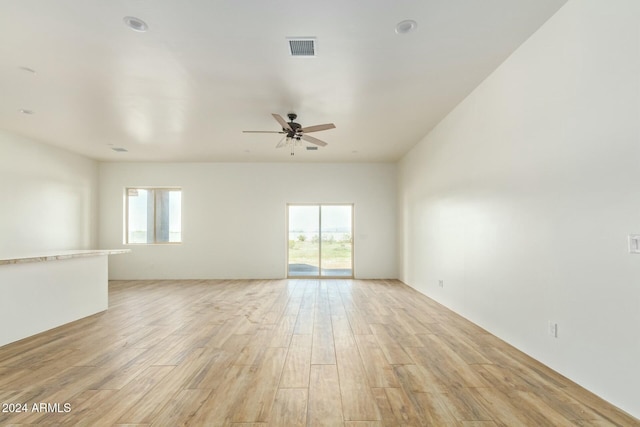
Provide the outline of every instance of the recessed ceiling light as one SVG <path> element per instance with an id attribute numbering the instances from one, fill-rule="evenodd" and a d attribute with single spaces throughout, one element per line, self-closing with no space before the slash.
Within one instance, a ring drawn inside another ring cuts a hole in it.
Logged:
<path id="1" fill-rule="evenodd" d="M 26 109 L 19 109 L 18 111 L 23 114 L 28 115 L 32 115 L 36 113 L 32 110 Z"/>
<path id="2" fill-rule="evenodd" d="M 23 66 L 22 66 L 18 68 L 21 69 L 23 71 L 34 74 L 37 72 L 35 70 L 29 67 Z"/>
<path id="3" fill-rule="evenodd" d="M 128 150 L 124 148 L 120 147 L 113 147 L 112 150 L 116 152 L 127 152 Z"/>
<path id="4" fill-rule="evenodd" d="M 417 25 L 416 21 L 410 20 L 405 20 L 398 23 L 395 28 L 395 32 L 398 34 L 406 34 L 415 31 L 417 27 Z"/>
<path id="5" fill-rule="evenodd" d="M 142 20 L 138 18 L 130 16 L 127 16 L 123 18 L 123 19 L 126 25 L 133 30 L 139 32 L 146 32 L 148 28 L 148 25 Z"/>

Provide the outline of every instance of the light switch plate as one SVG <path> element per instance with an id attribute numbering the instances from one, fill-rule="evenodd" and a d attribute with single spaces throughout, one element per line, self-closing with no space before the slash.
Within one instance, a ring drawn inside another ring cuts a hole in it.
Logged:
<path id="1" fill-rule="evenodd" d="M 634 254 L 640 254 L 640 234 L 630 234 L 628 237 L 628 241 L 629 253 Z"/>
<path id="2" fill-rule="evenodd" d="M 548 334 L 553 337 L 556 338 L 558 338 L 558 324 L 552 321 L 548 321 Z"/>

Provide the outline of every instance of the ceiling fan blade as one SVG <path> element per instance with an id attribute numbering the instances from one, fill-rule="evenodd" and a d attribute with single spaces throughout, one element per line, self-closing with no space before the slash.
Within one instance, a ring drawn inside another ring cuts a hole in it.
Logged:
<path id="1" fill-rule="evenodd" d="M 315 132 L 325 130 L 334 129 L 336 126 L 332 123 L 328 123 L 330 124 L 324 124 L 311 126 L 303 128 L 300 130 L 304 133 Z"/>
<path id="2" fill-rule="evenodd" d="M 314 137 L 303 134 L 302 137 L 302 139 L 308 142 L 315 144 L 319 146 L 325 146 L 328 144 L 327 143 Z"/>
<path id="3" fill-rule="evenodd" d="M 287 145 L 287 140 L 286 142 L 287 137 L 286 136 L 282 138 L 276 146 L 276 148 L 282 148 L 282 147 Z"/>
<path id="4" fill-rule="evenodd" d="M 287 132 L 281 131 L 241 131 L 244 133 L 273 133 L 280 134 L 284 134 Z"/>
<path id="5" fill-rule="evenodd" d="M 290 126 L 283 117 L 277 114 L 273 113 L 272 112 L 272 116 L 276 119 L 283 129 L 286 129 L 291 131 L 292 129 Z"/>

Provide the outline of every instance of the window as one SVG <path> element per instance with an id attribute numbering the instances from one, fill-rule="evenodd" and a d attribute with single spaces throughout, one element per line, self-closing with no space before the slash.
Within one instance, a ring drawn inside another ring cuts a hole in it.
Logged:
<path id="1" fill-rule="evenodd" d="M 177 243 L 182 242 L 181 229 L 181 189 L 171 188 L 126 188 L 125 244 L 154 244 Z"/>

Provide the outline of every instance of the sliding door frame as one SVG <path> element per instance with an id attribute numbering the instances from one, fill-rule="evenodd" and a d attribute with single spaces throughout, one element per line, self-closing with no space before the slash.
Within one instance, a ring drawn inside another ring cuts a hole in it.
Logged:
<path id="1" fill-rule="evenodd" d="M 354 255 L 355 249 L 355 236 L 354 227 L 355 207 L 354 203 L 286 203 L 286 236 L 285 240 L 286 254 L 286 277 L 290 279 L 353 279 L 355 275 Z M 289 276 L 289 212 L 291 206 L 317 206 L 319 218 L 318 268 L 318 275 L 301 276 Z M 351 275 L 347 276 L 332 276 L 322 275 L 322 206 L 351 206 Z"/>

